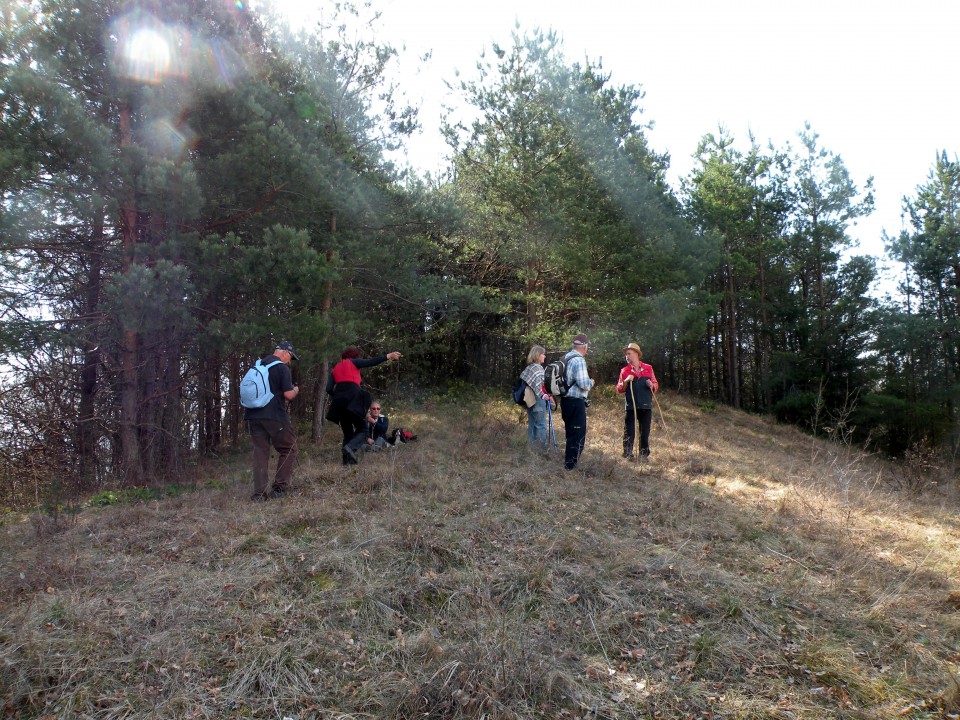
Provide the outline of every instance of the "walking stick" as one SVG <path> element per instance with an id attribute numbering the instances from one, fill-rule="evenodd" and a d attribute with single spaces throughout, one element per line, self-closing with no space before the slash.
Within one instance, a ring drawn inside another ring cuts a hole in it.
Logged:
<path id="1" fill-rule="evenodd" d="M 666 426 L 661 407 L 656 393 L 652 393 L 657 406 L 662 425 L 664 429 L 669 444 L 672 452 L 675 454 L 675 449 L 673 445 L 672 440 Z"/>
<path id="2" fill-rule="evenodd" d="M 545 439 L 546 450 L 549 454 L 550 448 L 550 440 L 553 439 L 553 449 L 557 451 L 557 446 L 553 421 L 552 420 L 552 409 L 550 401 L 544 398 L 549 421 L 549 434 Z"/>

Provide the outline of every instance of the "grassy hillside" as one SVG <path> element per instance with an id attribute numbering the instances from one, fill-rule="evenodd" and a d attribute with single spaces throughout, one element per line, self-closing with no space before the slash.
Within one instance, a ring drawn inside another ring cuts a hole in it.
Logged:
<path id="1" fill-rule="evenodd" d="M 527 452 L 516 406 L 487 401 L 459 402 L 444 397 L 388 413 L 421 436 L 417 443 L 364 458 L 359 468 L 341 468 L 335 428 L 329 425 L 322 447 L 303 446 L 291 498 L 251 504 L 248 456 L 239 454 L 197 471 L 194 490 L 169 498 L 91 507 L 57 524 L 7 513 L 0 537 L 0 716 L 19 718 L 779 718 L 956 718 L 960 632 L 960 541 L 956 487 L 947 482 L 915 499 L 900 489 L 910 473 L 855 452 L 729 409 L 702 407 L 667 393 L 660 396 L 667 428 L 654 428 L 652 461 L 640 465 L 620 458 L 621 408 L 612 396 L 598 397 L 590 409 L 588 445 L 579 470 L 567 474 L 556 460 Z M 134 497 L 100 495 L 100 505 Z"/>

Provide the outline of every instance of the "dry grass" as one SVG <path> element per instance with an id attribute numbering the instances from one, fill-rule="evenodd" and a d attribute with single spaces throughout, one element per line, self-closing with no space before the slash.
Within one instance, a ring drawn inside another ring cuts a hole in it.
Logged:
<path id="1" fill-rule="evenodd" d="M 397 412 L 403 424 L 420 432 L 418 443 L 365 458 L 357 469 L 340 468 L 336 433 L 329 428 L 322 447 L 303 447 L 292 498 L 252 505 L 246 454 L 203 470 L 218 485 L 169 499 L 85 510 L 56 532 L 8 513 L 0 538 L 0 716 L 18 718 L 778 718 L 956 718 L 960 595 L 956 489 L 943 485 L 919 498 L 902 491 L 894 472 L 875 459 L 727 409 L 706 410 L 666 393 L 661 398 L 667 428 L 654 428 L 652 462 L 637 464 L 619 458 L 620 409 L 611 396 L 597 398 L 590 410 L 588 445 L 580 469 L 567 474 L 557 461 L 529 453 L 515 407 L 493 401 L 466 407 L 438 402 Z"/>

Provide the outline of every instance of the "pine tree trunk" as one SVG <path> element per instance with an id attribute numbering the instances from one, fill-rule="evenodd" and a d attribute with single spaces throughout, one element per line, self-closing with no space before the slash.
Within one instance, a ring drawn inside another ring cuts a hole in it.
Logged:
<path id="1" fill-rule="evenodd" d="M 90 244 L 90 264 L 85 285 L 83 315 L 87 329 L 84 341 L 84 355 L 80 372 L 77 439 L 78 464 L 76 481 L 79 490 L 85 490 L 93 486 L 98 472 L 97 453 L 98 438 L 95 401 L 100 361 L 100 344 L 96 335 L 97 316 L 102 288 L 103 254 L 105 215 L 105 208 L 102 202 L 96 208 L 93 223 L 93 231 Z"/>
<path id="2" fill-rule="evenodd" d="M 736 408 L 741 408 L 740 385 L 740 377 L 739 340 L 736 313 L 733 274 L 732 268 L 728 265 L 726 269 L 726 304 L 727 324 L 726 337 L 728 373 L 728 392 L 730 404 Z"/>
<path id="3" fill-rule="evenodd" d="M 531 259 L 528 263 L 526 285 L 526 329 L 527 335 L 532 335 L 536 328 L 538 320 L 537 307 L 534 297 L 537 284 L 536 259 Z"/>
<path id="4" fill-rule="evenodd" d="M 138 436 L 136 423 L 138 406 L 137 377 L 137 346 L 138 340 L 136 331 L 124 331 L 121 350 L 121 407 L 120 430 L 121 454 L 125 481 L 129 484 L 138 484 L 142 477 L 141 458 L 139 450 Z"/>
<path id="5" fill-rule="evenodd" d="M 329 378 L 330 365 L 329 361 L 325 359 L 321 365 L 321 372 L 316 384 L 313 401 L 313 413 L 312 436 L 313 441 L 317 443 L 321 442 L 323 431 L 323 424 L 325 417 L 325 409 L 327 398 L 326 386 Z"/>
<path id="6" fill-rule="evenodd" d="M 168 341 L 164 345 L 163 362 L 161 378 L 162 393 L 160 399 L 160 433 L 155 444 L 163 453 L 156 459 L 157 477 L 169 480 L 179 478 L 183 470 L 182 459 L 189 448 L 190 435 L 182 431 L 184 407 L 182 401 L 183 378 L 180 371 L 183 355 L 183 342 L 181 336 L 171 331 Z M 218 419 L 216 423 L 215 446 L 219 448 L 219 432 L 220 424 Z M 217 383 L 219 386 L 219 377 L 217 373 Z M 219 416 L 219 407 L 216 412 Z"/>
<path id="7" fill-rule="evenodd" d="M 758 344 L 760 355 L 759 366 L 762 404 L 764 413 L 772 410 L 772 403 L 770 383 L 770 363 L 772 350 L 770 336 L 771 331 L 766 298 L 766 267 L 765 262 L 761 261 L 759 267 L 760 286 L 759 291 L 760 299 L 760 327 L 759 332 L 760 340 Z"/>
<path id="8" fill-rule="evenodd" d="M 312 440 L 319 445 L 322 439 L 324 425 L 327 396 L 326 386 L 328 381 L 330 368 L 329 359 L 324 359 L 321 366 L 321 374 L 314 392 L 313 407 Z M 326 317 L 332 304 L 333 282 L 329 279 L 321 308 L 321 316 Z M 331 242 L 337 231 L 337 215 L 333 212 L 330 222 Z M 332 266 L 335 256 L 335 252 L 331 247 L 326 254 L 328 268 Z"/>
<path id="9" fill-rule="evenodd" d="M 218 353 L 214 353 L 201 360 L 201 370 L 199 374 L 199 390 L 198 395 L 200 446 L 202 452 L 212 454 L 218 452 L 222 439 L 222 400 L 220 370 L 221 361 Z"/>
<path id="10" fill-rule="evenodd" d="M 121 403 L 120 431 L 121 453 L 124 479 L 129 484 L 138 484 L 142 478 L 142 470 L 137 428 L 138 394 L 137 359 L 138 335 L 135 330 L 123 329 L 120 353 L 121 379 Z M 136 242 L 137 218 L 133 188 L 131 186 L 121 208 L 121 227 L 125 270 L 129 270 L 134 260 L 134 246 Z M 129 107 L 125 105 L 120 109 L 120 144 L 122 149 L 132 145 L 132 138 Z"/>
<path id="11" fill-rule="evenodd" d="M 232 353 L 228 359 L 228 409 L 227 413 L 228 423 L 228 429 L 231 445 L 235 447 L 239 445 L 239 438 L 242 415 L 239 397 L 240 365 L 240 361 L 237 353 Z"/>

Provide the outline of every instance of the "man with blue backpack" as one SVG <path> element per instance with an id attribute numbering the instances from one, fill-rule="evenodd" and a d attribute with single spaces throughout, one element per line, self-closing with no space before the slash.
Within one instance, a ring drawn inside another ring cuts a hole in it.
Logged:
<path id="1" fill-rule="evenodd" d="M 296 439 L 286 407 L 286 402 L 291 401 L 298 395 L 299 389 L 292 381 L 292 375 L 289 365 L 292 359 L 298 359 L 292 343 L 285 340 L 279 342 L 272 354 L 256 362 L 243 378 L 240 387 L 241 403 L 245 408 L 245 419 L 248 423 L 253 447 L 253 469 L 254 491 L 251 499 L 256 502 L 281 497 L 289 490 L 290 480 L 296 459 Z M 269 459 L 271 446 L 278 452 L 278 462 L 274 482 L 269 493 L 267 489 Z"/>

